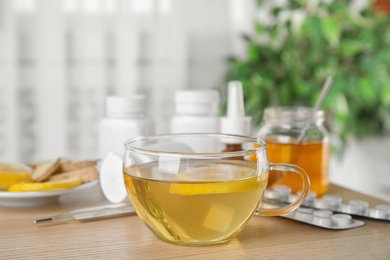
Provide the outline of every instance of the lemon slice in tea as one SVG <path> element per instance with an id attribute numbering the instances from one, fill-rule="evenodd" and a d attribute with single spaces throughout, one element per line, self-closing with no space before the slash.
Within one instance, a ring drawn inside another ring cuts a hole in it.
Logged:
<path id="1" fill-rule="evenodd" d="M 179 173 L 175 178 L 184 182 L 182 183 L 174 183 L 170 185 L 169 193 L 173 194 L 184 195 L 221 194 L 226 193 L 233 193 L 259 189 L 262 184 L 261 177 L 253 174 L 254 169 L 248 166 L 236 165 L 218 165 L 216 166 L 210 166 L 198 167 Z"/>

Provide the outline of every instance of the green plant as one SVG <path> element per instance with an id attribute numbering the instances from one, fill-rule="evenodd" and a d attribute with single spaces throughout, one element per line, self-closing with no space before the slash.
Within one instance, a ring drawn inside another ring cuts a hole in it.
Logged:
<path id="1" fill-rule="evenodd" d="M 296 105 L 313 106 L 328 75 L 333 75 L 335 79 L 334 84 L 322 108 L 326 110 L 331 117 L 329 128 L 344 142 L 352 136 L 361 138 L 385 134 L 386 122 L 390 117 L 390 17 L 374 12 L 369 4 L 359 10 L 353 8 L 350 1 L 317 1 L 316 5 L 310 4 L 316 1 L 300 0 L 286 1 L 285 6 L 274 6 L 270 8 L 271 23 L 267 24 L 256 21 L 254 35 L 243 35 L 247 45 L 247 55 L 246 59 L 230 58 L 228 71 L 224 80 L 240 80 L 243 84 L 247 115 L 253 116 L 256 126 L 262 122 L 264 108 L 270 106 L 281 106 Z M 258 11 L 270 5 L 271 1 L 258 1 Z"/>

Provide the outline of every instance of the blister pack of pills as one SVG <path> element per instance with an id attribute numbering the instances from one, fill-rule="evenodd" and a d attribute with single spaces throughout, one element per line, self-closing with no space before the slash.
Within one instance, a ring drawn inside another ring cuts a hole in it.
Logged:
<path id="1" fill-rule="evenodd" d="M 360 200 L 351 200 L 345 203 L 340 196 L 330 195 L 325 195 L 321 198 L 317 198 L 315 193 L 310 192 L 306 199 L 298 209 L 284 216 L 284 217 L 326 228 L 333 229 L 345 229 L 357 227 L 365 225 L 363 221 L 355 219 L 351 216 L 368 218 L 386 221 L 390 221 L 390 205 L 378 205 L 371 208 L 368 202 Z M 289 204 L 297 200 L 298 195 L 292 194 L 290 188 L 286 186 L 281 185 L 266 190 L 263 201 L 269 205 L 284 204 Z"/>
<path id="2" fill-rule="evenodd" d="M 347 229 L 359 227 L 366 224 L 362 221 L 354 219 L 348 214 L 336 214 L 329 210 L 317 210 L 310 208 L 301 207 L 296 210 L 288 214 L 283 216 L 284 217 L 316 226 L 329 229 Z"/>

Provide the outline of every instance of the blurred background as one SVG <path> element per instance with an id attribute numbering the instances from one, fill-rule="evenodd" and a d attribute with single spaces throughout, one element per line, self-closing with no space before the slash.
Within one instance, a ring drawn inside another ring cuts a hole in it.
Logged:
<path id="1" fill-rule="evenodd" d="M 314 105 L 327 75 L 335 75 L 335 83 L 323 108 L 327 111 L 327 125 L 332 134 L 333 152 L 330 179 L 335 183 L 355 189 L 390 201 L 390 43 L 389 0 L 348 0 L 338 1 L 326 0 L 196 0 L 0 0 L 0 162 L 28 162 L 46 160 L 62 156 L 78 160 L 98 157 L 98 123 L 104 117 L 105 97 L 109 95 L 127 96 L 138 92 L 147 95 L 148 116 L 155 121 L 157 134 L 167 132 L 173 111 L 173 95 L 177 89 L 218 89 L 221 94 L 221 112 L 225 100 L 227 80 L 239 80 L 243 82 L 247 114 L 254 117 L 253 134 L 261 124 L 264 108 L 273 105 Z"/>

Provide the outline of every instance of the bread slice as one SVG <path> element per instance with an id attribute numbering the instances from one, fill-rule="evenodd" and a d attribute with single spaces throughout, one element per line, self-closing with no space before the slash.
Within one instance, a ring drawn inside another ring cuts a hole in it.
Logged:
<path id="1" fill-rule="evenodd" d="M 58 160 L 42 162 L 37 164 L 32 172 L 32 179 L 36 182 L 41 182 L 46 180 L 50 178 L 51 175 L 55 172 L 56 172 L 59 167 L 60 163 L 60 158 L 56 159 Z"/>
<path id="2" fill-rule="evenodd" d="M 71 162 L 69 158 L 64 157 L 60 157 L 59 160 L 59 164 L 61 165 L 66 163 L 70 163 Z M 27 163 L 27 167 L 28 166 L 33 170 L 37 167 L 39 163 Z M 58 173 L 58 170 L 57 171 Z"/>
<path id="3" fill-rule="evenodd" d="M 72 162 L 68 161 L 60 165 L 60 167 L 58 171 L 58 173 L 61 173 L 73 171 L 85 168 L 94 166 L 97 164 L 97 160 L 84 160 L 86 161 Z"/>
<path id="4" fill-rule="evenodd" d="M 67 179 L 75 177 L 81 179 L 82 183 L 84 183 L 99 179 L 99 174 L 95 167 L 91 166 L 92 167 L 88 167 L 71 171 L 65 172 L 55 175 L 53 175 L 50 179 L 50 181 L 54 181 Z"/>

